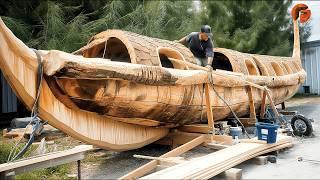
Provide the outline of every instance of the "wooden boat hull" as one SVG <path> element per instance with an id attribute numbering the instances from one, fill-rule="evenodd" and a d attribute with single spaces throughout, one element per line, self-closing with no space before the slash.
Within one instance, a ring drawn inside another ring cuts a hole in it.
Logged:
<path id="1" fill-rule="evenodd" d="M 183 62 L 195 63 L 191 52 L 185 47 L 180 44 L 164 40 L 142 36 L 133 33 L 116 30 L 100 33 L 93 38 L 88 45 L 74 53 L 82 56 L 73 55 L 59 51 L 40 51 L 44 61 L 45 79 L 42 83 L 40 99 L 40 117 L 64 132 L 82 141 L 107 149 L 118 151 L 134 149 L 147 145 L 167 135 L 170 127 L 202 122 L 200 117 L 206 118 L 206 108 L 203 101 L 203 84 L 211 82 L 210 94 L 214 120 L 219 120 L 230 116 L 230 111 L 227 106 L 218 96 L 226 100 L 233 110 L 240 116 L 248 114 L 249 106 L 248 86 L 253 85 L 253 97 L 257 110 L 261 105 L 262 89 L 256 87 L 266 86 L 271 92 L 272 98 L 276 104 L 283 102 L 295 94 L 307 76 L 301 65 L 297 19 L 294 19 L 295 40 L 293 57 L 280 57 L 246 54 L 231 50 L 219 48 L 215 49 L 214 71 L 194 70 Z M 35 53 L 14 36 L 0 18 L 0 60 L 1 70 L 18 97 L 30 110 L 33 105 L 36 93 L 37 61 Z M 110 60 L 95 57 L 104 57 L 105 53 Z M 173 61 L 169 59 L 174 58 L 180 62 Z"/>
<path id="2" fill-rule="evenodd" d="M 157 86 L 140 84 L 124 80 L 102 80 L 72 79 L 63 78 L 54 80 L 61 91 L 52 91 L 58 98 L 62 94 L 67 95 L 70 99 L 73 105 L 80 109 L 91 112 L 95 112 L 99 114 L 122 118 L 143 118 L 151 120 L 159 121 L 159 125 L 181 125 L 197 123 L 201 123 L 201 112 L 203 118 L 202 123 L 206 121 L 206 113 L 207 109 L 205 104 L 204 89 L 202 84 L 173 86 Z M 245 115 L 249 113 L 249 106 L 248 91 L 246 86 L 238 87 L 233 87 L 213 86 L 219 95 L 223 97 L 237 114 L 241 116 Z M 220 120 L 228 117 L 231 113 L 227 106 L 217 95 L 212 89 L 210 94 L 214 117 L 214 120 Z M 295 94 L 300 85 L 292 85 L 290 86 L 276 87 L 270 89 L 276 103 L 278 104 L 286 100 Z M 256 108 L 259 108 L 261 103 L 262 91 L 254 88 L 253 93 Z"/>
<path id="3" fill-rule="evenodd" d="M 45 120 L 46 120 L 53 126 L 72 136 L 77 139 L 97 146 L 106 149 L 121 151 L 139 148 L 151 143 L 163 137 L 168 133 L 168 129 L 134 125 L 121 122 L 89 112 L 79 111 L 69 108 L 59 101 L 52 93 L 46 81 L 42 81 L 42 86 L 40 100 L 40 117 Z M 0 60 L 1 70 L 4 76 L 11 86 L 20 100 L 21 100 L 30 110 L 34 102 L 34 98 L 36 93 L 37 63 L 36 55 L 32 51 L 13 35 L 11 31 L 6 27 L 0 18 L 0 42 L 1 46 L 0 51 Z"/>
<path id="4" fill-rule="evenodd" d="M 118 120 L 133 124 L 138 123 L 148 126 L 168 126 L 172 127 L 189 124 L 206 122 L 206 113 L 207 109 L 205 105 L 203 84 L 208 82 L 208 72 L 200 70 L 189 70 L 169 69 L 161 67 L 110 61 L 102 59 L 85 58 L 81 56 L 72 55 L 58 51 L 51 51 L 44 56 L 46 60 L 46 74 L 50 76 L 51 89 L 58 99 L 69 107 L 97 113 L 103 115 L 119 118 Z M 227 105 L 218 97 L 218 95 L 225 99 L 235 112 L 240 116 L 248 114 L 249 108 L 248 84 L 245 82 L 251 82 L 261 86 L 265 86 L 269 88 L 273 99 L 276 104 L 282 103 L 296 93 L 299 87 L 304 81 L 306 75 L 304 71 L 301 67 L 297 66 L 293 73 L 280 76 L 253 76 L 223 71 L 212 71 L 213 83 L 213 88 L 210 88 L 211 103 L 215 120 L 221 120 L 231 115 L 231 112 Z M 263 90 L 255 88 L 253 88 L 253 96 L 256 109 L 260 107 Z M 286 59 L 282 58 L 285 63 L 298 62 L 293 58 Z M 145 123 L 140 123 L 143 118 Z M 223 52 L 229 56 L 229 52 Z M 201 112 L 203 118 L 201 121 Z"/>

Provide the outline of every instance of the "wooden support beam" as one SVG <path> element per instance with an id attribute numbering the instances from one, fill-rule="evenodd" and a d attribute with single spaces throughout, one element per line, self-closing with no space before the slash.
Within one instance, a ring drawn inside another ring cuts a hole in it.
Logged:
<path id="1" fill-rule="evenodd" d="M 254 126 L 257 120 L 255 119 L 257 118 L 239 118 L 241 122 L 245 127 L 249 127 Z"/>
<path id="2" fill-rule="evenodd" d="M 212 143 L 205 143 L 204 146 L 205 146 L 212 149 L 218 150 L 223 149 L 231 146 L 229 145 L 227 145 L 219 144 L 211 142 Z"/>
<path id="3" fill-rule="evenodd" d="M 3 180 L 14 180 L 15 178 L 15 172 L 11 171 L 12 172 L 8 171 L 10 172 L 3 171 L 5 172 L 0 172 L 0 179 Z"/>
<path id="4" fill-rule="evenodd" d="M 177 131 L 176 131 L 168 134 L 165 138 L 159 140 L 154 144 L 169 145 L 173 145 L 171 144 L 178 145 L 184 144 L 200 136 L 204 136 L 205 138 L 205 143 L 212 143 L 212 142 L 221 144 L 226 145 L 230 145 L 233 143 L 232 140 L 232 136 L 222 135 L 203 134 L 199 133 L 192 133 Z"/>
<path id="5" fill-rule="evenodd" d="M 207 135 L 202 134 L 198 133 L 194 133 L 182 132 L 178 130 L 173 130 L 173 132 L 171 132 L 165 137 L 153 143 L 156 143 L 154 144 L 169 145 L 169 146 L 176 145 L 181 145 L 189 142 L 198 137 L 202 135 L 207 136 Z M 208 137 L 207 139 L 209 139 Z"/>
<path id="6" fill-rule="evenodd" d="M 151 156 L 137 155 L 133 155 L 133 157 L 138 158 L 145 159 L 154 160 L 158 160 L 160 163 L 158 164 L 162 164 L 161 163 L 161 162 L 165 162 L 166 165 L 168 163 L 174 165 L 179 164 L 187 161 L 182 157 L 155 157 Z"/>
<path id="7" fill-rule="evenodd" d="M 211 137 L 211 141 L 206 141 L 209 142 L 216 142 L 220 143 L 224 145 L 231 145 L 233 144 L 233 140 L 232 136 L 222 135 L 211 135 L 213 136 L 209 136 Z"/>
<path id="8" fill-rule="evenodd" d="M 206 134 L 210 132 L 212 129 L 209 128 L 207 124 L 193 124 L 191 125 L 185 125 L 181 127 L 178 128 L 178 130 L 186 132 L 195 133 L 202 133 Z"/>
<path id="9" fill-rule="evenodd" d="M 227 170 L 217 176 L 219 180 L 219 178 L 230 180 L 238 180 L 242 179 L 242 169 L 235 168 L 231 168 Z"/>
<path id="10" fill-rule="evenodd" d="M 207 113 L 208 125 L 211 130 L 213 134 L 215 134 L 214 127 L 214 123 L 212 111 L 212 108 L 210 100 L 210 95 L 209 84 L 205 84 L 205 97 L 206 101 Z"/>
<path id="11" fill-rule="evenodd" d="M 262 97 L 261 107 L 260 114 L 260 118 L 263 118 L 265 114 L 266 106 L 266 100 L 267 92 L 266 91 L 268 90 L 264 89 Z"/>
<path id="12" fill-rule="evenodd" d="M 264 165 L 268 163 L 268 159 L 267 156 L 260 156 L 256 157 L 250 160 L 253 162 L 257 165 Z"/>
<path id="13" fill-rule="evenodd" d="M 268 98 L 272 108 L 277 118 L 278 116 L 279 118 L 279 114 L 276 108 L 271 96 L 268 90 L 266 90 L 266 94 Z"/>
<path id="14" fill-rule="evenodd" d="M 171 151 L 168 152 L 161 156 L 159 157 L 162 158 L 178 156 L 190 150 L 199 145 L 204 143 L 206 139 L 204 135 L 203 135 L 196 138 L 191 141 L 176 148 Z M 148 163 L 133 171 L 119 178 L 122 179 L 136 179 L 146 174 L 156 168 L 158 164 L 158 162 L 157 160 L 153 160 Z"/>
<path id="15" fill-rule="evenodd" d="M 249 99 L 250 114 L 250 118 L 256 118 L 256 114 L 254 102 L 252 87 L 251 86 L 247 86 L 247 90 Z"/>

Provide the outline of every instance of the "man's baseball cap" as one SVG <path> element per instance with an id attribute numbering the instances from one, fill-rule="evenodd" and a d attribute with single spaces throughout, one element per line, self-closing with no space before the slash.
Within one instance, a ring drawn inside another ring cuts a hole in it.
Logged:
<path id="1" fill-rule="evenodd" d="M 207 35 L 207 36 L 211 38 L 213 35 L 211 29 L 212 28 L 208 25 L 203 25 L 200 30 L 202 33 L 206 33 Z"/>

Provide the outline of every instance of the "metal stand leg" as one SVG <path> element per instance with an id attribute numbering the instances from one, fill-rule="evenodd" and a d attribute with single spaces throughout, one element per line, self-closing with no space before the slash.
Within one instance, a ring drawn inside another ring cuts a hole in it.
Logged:
<path id="1" fill-rule="evenodd" d="M 78 180 L 81 180 L 81 161 L 79 160 L 77 160 L 77 166 L 78 176 Z"/>
<path id="2" fill-rule="evenodd" d="M 282 102 L 281 105 L 281 109 L 284 110 L 286 109 L 285 102 Z"/>

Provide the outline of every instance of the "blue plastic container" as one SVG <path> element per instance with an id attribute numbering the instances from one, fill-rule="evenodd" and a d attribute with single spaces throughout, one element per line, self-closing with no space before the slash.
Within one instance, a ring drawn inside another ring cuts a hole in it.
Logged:
<path id="1" fill-rule="evenodd" d="M 242 132 L 242 131 L 241 127 L 230 127 L 230 135 L 234 138 L 232 139 L 236 139 L 237 136 L 239 140 L 240 139 Z"/>
<path id="2" fill-rule="evenodd" d="M 279 125 L 267 123 L 256 123 L 257 132 L 258 140 L 262 140 L 267 141 L 268 144 L 273 143 L 275 143 L 277 139 L 277 131 L 279 127 Z"/>

